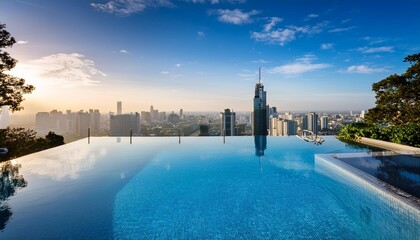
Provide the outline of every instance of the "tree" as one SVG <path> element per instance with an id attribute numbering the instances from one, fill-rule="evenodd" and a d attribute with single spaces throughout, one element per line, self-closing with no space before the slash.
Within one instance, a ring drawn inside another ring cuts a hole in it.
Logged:
<path id="1" fill-rule="evenodd" d="M 14 43 L 16 43 L 15 39 L 11 36 L 9 32 L 5 30 L 6 25 L 0 23 L 0 106 L 8 105 L 11 112 L 22 110 L 23 108 L 20 104 L 24 99 L 22 94 L 29 94 L 36 88 L 32 85 L 25 84 L 25 80 L 21 78 L 15 77 L 5 72 L 10 70 L 16 66 L 17 61 L 9 55 L 9 53 L 2 50 L 3 48 L 12 47 Z"/>
<path id="2" fill-rule="evenodd" d="M 55 134 L 54 132 L 50 131 L 45 137 L 50 147 L 54 147 L 59 146 L 64 144 L 64 137 L 60 135 Z"/>
<path id="3" fill-rule="evenodd" d="M 22 128 L 8 128 L 4 129 L 0 129 L 0 143 L 3 145 L 0 147 L 6 147 L 8 150 L 8 156 L 5 158 L 8 159 L 25 155 L 34 152 L 33 147 L 37 140 L 36 138 L 36 134 L 33 130 Z"/>
<path id="4" fill-rule="evenodd" d="M 404 74 L 400 75 L 394 74 L 372 85 L 372 89 L 376 94 L 376 106 L 368 111 L 364 119 L 369 123 L 373 123 L 397 125 L 411 123 L 420 123 L 420 53 L 407 56 L 404 60 L 404 62 L 409 62 L 411 65 Z"/>

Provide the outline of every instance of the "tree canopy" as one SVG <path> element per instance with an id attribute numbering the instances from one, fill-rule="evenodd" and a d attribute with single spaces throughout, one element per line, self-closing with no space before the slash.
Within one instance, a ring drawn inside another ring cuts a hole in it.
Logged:
<path id="1" fill-rule="evenodd" d="M 8 47 L 12 47 L 16 41 L 6 29 L 6 25 L 0 23 L 0 106 L 8 105 L 11 111 L 18 111 L 23 109 L 21 103 L 24 99 L 22 94 L 29 94 L 34 90 L 34 86 L 26 84 L 24 79 L 16 77 L 6 73 L 6 71 L 9 71 L 16 66 L 17 60 L 11 57 L 8 52 L 3 51 L 3 49 Z"/>
<path id="2" fill-rule="evenodd" d="M 411 65 L 404 74 L 399 75 L 395 74 L 388 77 L 372 85 L 372 89 L 376 94 L 376 106 L 368 111 L 365 117 L 366 122 L 383 124 L 398 125 L 412 123 L 420 123 L 420 53 L 407 56 L 404 60 L 404 62 L 409 62 Z"/>

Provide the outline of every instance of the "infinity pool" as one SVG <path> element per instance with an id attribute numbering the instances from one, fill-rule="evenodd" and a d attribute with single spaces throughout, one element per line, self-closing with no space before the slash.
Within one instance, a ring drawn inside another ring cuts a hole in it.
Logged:
<path id="1" fill-rule="evenodd" d="M 138 137 L 130 144 L 128 138 L 107 138 L 92 138 L 89 145 L 86 139 L 0 164 L 2 173 L 0 200 L 0 239 L 418 239 L 420 235 L 420 215 L 403 204 L 396 204 L 366 187 L 362 181 L 332 177 L 329 173 L 341 176 L 340 171 L 316 166 L 314 154 L 341 153 L 371 151 L 367 148 L 350 146 L 329 136 L 322 145 L 316 145 L 291 137 L 227 137 L 225 145 L 220 137 L 185 137 L 178 144 L 178 138 Z"/>

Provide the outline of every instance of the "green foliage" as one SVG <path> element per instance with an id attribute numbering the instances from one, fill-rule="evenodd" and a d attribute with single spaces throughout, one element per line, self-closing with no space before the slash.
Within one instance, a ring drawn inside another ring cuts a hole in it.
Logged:
<path id="1" fill-rule="evenodd" d="M 0 24 L 0 106 L 8 105 L 12 112 L 21 110 L 24 108 L 19 104 L 24 100 L 23 95 L 31 93 L 35 89 L 34 86 L 25 84 L 25 80 L 5 73 L 5 71 L 9 71 L 16 65 L 17 61 L 10 56 L 9 53 L 2 50 L 3 48 L 12 47 L 14 43 L 16 43 L 15 39 L 11 36 L 9 32 L 5 30 L 5 24 Z"/>
<path id="2" fill-rule="evenodd" d="M 46 137 L 47 144 L 51 147 L 59 146 L 64 144 L 64 137 L 60 135 L 55 134 L 55 133 L 50 131 L 46 136 L 45 139 Z"/>
<path id="3" fill-rule="evenodd" d="M 45 138 L 36 137 L 36 132 L 32 130 L 23 128 L 7 128 L 5 129 L 0 129 L 0 147 L 5 147 L 9 150 L 7 156 L 1 159 L 0 160 L 5 160 L 15 158 L 32 153 L 54 147 L 64 144 L 64 140 L 63 136 L 58 135 L 53 132 L 49 132 Z"/>
<path id="4" fill-rule="evenodd" d="M 377 125 L 365 123 L 353 123 L 345 125 L 339 132 L 337 136 L 341 139 L 346 140 L 357 140 L 361 137 L 365 137 L 397 143 L 416 147 L 420 147 L 420 123 L 411 123 L 402 125 L 383 127 Z"/>
<path id="5" fill-rule="evenodd" d="M 21 128 L 7 128 L 5 129 L 0 129 L 0 146 L 7 148 L 9 152 L 8 154 L 9 158 L 17 157 L 34 152 L 31 150 L 36 142 L 36 133 L 32 130 Z"/>
<path id="6" fill-rule="evenodd" d="M 372 85 L 372 89 L 376 94 L 376 106 L 368 111 L 365 117 L 366 122 L 372 123 L 398 125 L 410 123 L 420 123 L 420 57 L 420 53 L 406 56 L 404 61 L 412 64 L 403 75 L 392 75 Z"/>

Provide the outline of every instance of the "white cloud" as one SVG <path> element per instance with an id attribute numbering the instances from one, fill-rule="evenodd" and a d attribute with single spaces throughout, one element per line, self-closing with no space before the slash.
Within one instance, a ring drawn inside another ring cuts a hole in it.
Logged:
<path id="1" fill-rule="evenodd" d="M 357 27 L 353 26 L 350 26 L 352 27 L 340 28 L 335 28 L 328 31 L 332 33 L 341 32 L 348 31 Z"/>
<path id="2" fill-rule="evenodd" d="M 183 65 L 179 63 L 175 65 L 178 69 L 179 68 Z"/>
<path id="3" fill-rule="evenodd" d="M 168 75 L 170 73 L 167 71 L 161 71 L 160 74 L 164 75 Z"/>
<path id="4" fill-rule="evenodd" d="M 252 22 L 252 21 L 251 17 L 260 13 L 256 10 L 252 10 L 248 12 L 245 12 L 239 9 L 230 10 L 228 9 L 220 9 L 215 12 L 218 16 L 218 20 L 222 22 L 229 23 L 237 25 L 241 25 L 243 24 Z"/>
<path id="5" fill-rule="evenodd" d="M 374 73 L 378 73 L 388 71 L 384 68 L 371 68 L 367 66 L 363 65 L 352 65 L 354 66 L 349 66 L 346 70 L 346 72 L 353 73 L 367 74 Z"/>
<path id="6" fill-rule="evenodd" d="M 305 55 L 305 56 L 301 58 L 297 58 L 294 63 L 292 63 L 284 65 L 279 66 L 274 68 L 269 71 L 271 73 L 279 73 L 288 75 L 293 74 L 299 74 L 318 70 L 330 67 L 330 65 L 329 64 L 321 63 L 316 64 L 312 63 L 317 58 L 313 55 Z"/>
<path id="7" fill-rule="evenodd" d="M 304 20 L 305 21 L 306 21 L 319 17 L 319 15 L 312 13 L 308 15 Z"/>
<path id="8" fill-rule="evenodd" d="M 382 47 L 374 47 L 372 48 L 368 47 L 364 47 L 358 48 L 358 52 L 359 51 L 363 53 L 370 53 L 387 52 L 392 52 L 394 51 L 392 46 L 386 46 Z"/>
<path id="9" fill-rule="evenodd" d="M 126 15 L 139 12 L 143 12 L 146 8 L 151 7 L 171 7 L 175 5 L 169 0 L 111 0 L 106 3 L 91 3 L 90 5 L 94 8 L 100 11 L 120 15 Z"/>
<path id="10" fill-rule="evenodd" d="M 270 62 L 263 59 L 259 59 L 257 60 L 253 60 L 252 63 L 256 63 L 263 64 L 269 63 Z"/>
<path id="11" fill-rule="evenodd" d="M 323 43 L 325 44 L 321 44 L 321 49 L 325 50 L 332 49 L 333 48 L 333 44 L 331 43 Z"/>
<path id="12" fill-rule="evenodd" d="M 251 80 L 255 80 L 257 78 L 257 74 L 248 70 L 242 70 L 242 72 L 237 74 L 239 75 L 238 76 L 243 80 L 247 81 Z"/>
<path id="13" fill-rule="evenodd" d="M 197 34 L 198 39 L 204 38 L 205 37 L 205 33 L 201 31 L 198 31 Z"/>
<path id="14" fill-rule="evenodd" d="M 129 52 L 127 50 L 123 49 L 122 48 L 119 52 L 122 54 L 128 54 Z"/>
<path id="15" fill-rule="evenodd" d="M 265 24 L 263 30 L 260 32 L 252 32 L 251 37 L 258 41 L 265 42 L 272 44 L 278 44 L 282 46 L 287 43 L 292 41 L 298 37 L 306 35 L 311 35 L 316 34 L 322 32 L 324 27 L 325 27 L 325 23 L 319 23 L 313 26 L 308 25 L 299 27 L 299 26 L 290 25 L 284 28 L 275 28 L 276 24 L 282 20 L 278 18 L 270 18 L 269 23 Z"/>
<path id="16" fill-rule="evenodd" d="M 264 31 L 268 32 L 271 31 L 271 30 L 277 23 L 282 21 L 283 19 L 276 17 L 271 17 L 269 23 L 268 22 L 265 26 L 264 24 Z"/>
<path id="17" fill-rule="evenodd" d="M 39 59 L 32 60 L 27 63 L 21 63 L 16 67 L 17 75 L 21 75 L 29 80 L 33 80 L 41 82 L 48 85 L 69 87 L 76 86 L 86 86 L 99 84 L 101 81 L 94 79 L 97 77 L 103 77 L 107 75 L 97 69 L 96 69 L 94 61 L 86 59 L 84 55 L 77 53 L 66 54 L 64 53 L 57 54 L 46 56 Z"/>
<path id="18" fill-rule="evenodd" d="M 27 44 L 29 42 L 27 41 L 20 41 L 16 42 L 16 44 Z"/>

